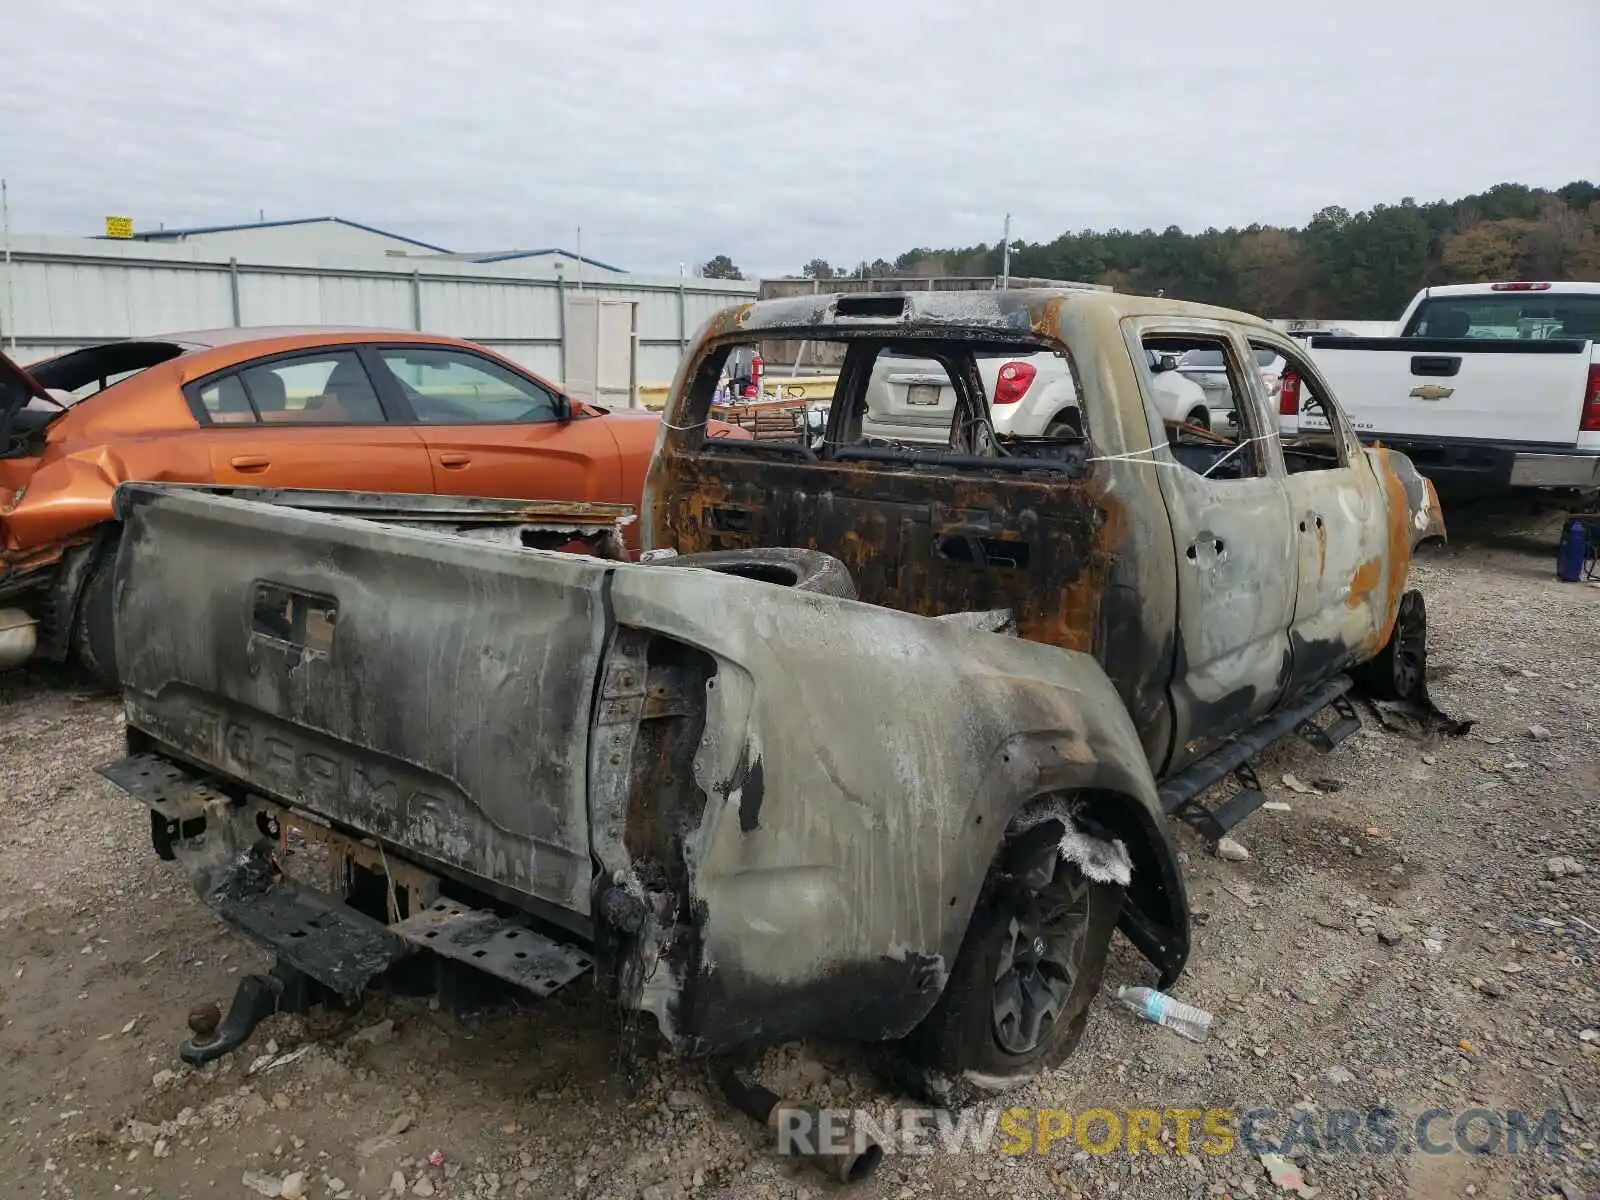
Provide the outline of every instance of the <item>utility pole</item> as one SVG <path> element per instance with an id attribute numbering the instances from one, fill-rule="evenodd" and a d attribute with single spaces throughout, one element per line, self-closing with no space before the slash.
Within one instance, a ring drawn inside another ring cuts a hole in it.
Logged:
<path id="1" fill-rule="evenodd" d="M 1010 255 L 1011 251 L 1010 238 L 1010 227 L 1011 219 L 1010 214 L 1006 212 L 1004 222 L 1003 251 L 1001 290 L 1009 288 L 1010 268 Z"/>
<path id="2" fill-rule="evenodd" d="M 583 277 L 584 261 L 582 257 L 582 234 L 581 223 L 576 226 L 577 288 L 580 294 L 583 290 Z"/>
<path id="3" fill-rule="evenodd" d="M 4 179 L 0 179 L 0 239 L 3 243 L 6 290 L 6 311 L 5 328 L 12 353 L 16 352 L 15 313 L 11 248 L 7 183 Z"/>

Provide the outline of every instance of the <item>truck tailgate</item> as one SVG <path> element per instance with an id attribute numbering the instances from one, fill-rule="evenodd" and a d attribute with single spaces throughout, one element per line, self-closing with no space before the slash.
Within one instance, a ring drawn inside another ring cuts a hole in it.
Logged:
<path id="1" fill-rule="evenodd" d="M 1571 445 L 1577 442 L 1590 365 L 1589 343 L 1573 340 L 1517 340 L 1313 337 L 1312 356 L 1361 434 L 1450 438 Z M 1326 424 L 1306 413 L 1300 420 L 1307 429 Z"/>
<path id="2" fill-rule="evenodd" d="M 602 595 L 610 565 L 595 558 L 533 550 L 194 491 L 139 485 L 118 494 L 124 527 L 117 572 L 117 638 L 128 723 L 167 749 L 283 803 L 300 807 L 432 862 L 586 915 L 591 875 L 585 781 L 589 715 L 607 628 Z"/>

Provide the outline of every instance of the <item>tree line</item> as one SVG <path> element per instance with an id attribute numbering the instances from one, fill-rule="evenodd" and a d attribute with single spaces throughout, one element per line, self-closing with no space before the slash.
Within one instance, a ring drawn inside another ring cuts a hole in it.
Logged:
<path id="1" fill-rule="evenodd" d="M 1104 283 L 1121 291 L 1203 301 L 1274 317 L 1381 319 L 1396 317 L 1416 291 L 1426 285 L 1494 280 L 1600 280 L 1600 188 L 1584 180 L 1551 190 L 1508 183 L 1456 200 L 1419 203 L 1412 198 L 1354 213 L 1336 205 L 1321 209 L 1301 228 L 1257 225 L 1188 234 L 1175 225 L 1159 232 L 1119 230 L 1067 232 L 1046 243 L 1012 242 L 1011 276 Z M 804 265 L 802 276 L 816 279 L 947 275 L 998 276 L 1004 247 L 998 242 L 958 248 L 914 248 L 896 257 L 842 268 L 817 257 Z M 724 255 L 712 265 L 738 270 Z"/>

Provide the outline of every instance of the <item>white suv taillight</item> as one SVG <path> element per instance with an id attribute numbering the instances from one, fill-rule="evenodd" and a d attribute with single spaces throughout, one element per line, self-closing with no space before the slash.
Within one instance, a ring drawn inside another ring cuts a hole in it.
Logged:
<path id="1" fill-rule="evenodd" d="M 996 406 L 1017 404 L 1022 400 L 1031 386 L 1037 374 L 1036 368 L 1032 364 L 1018 361 L 1011 361 L 1002 365 L 999 371 L 993 402 Z"/>

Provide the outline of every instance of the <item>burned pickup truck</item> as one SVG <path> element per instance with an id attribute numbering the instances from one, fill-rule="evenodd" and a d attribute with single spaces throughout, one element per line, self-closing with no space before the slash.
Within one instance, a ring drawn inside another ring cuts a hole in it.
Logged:
<path id="1" fill-rule="evenodd" d="M 1176 815 L 1216 838 L 1261 804 L 1249 757 L 1290 730 L 1328 749 L 1359 725 L 1347 693 L 1356 683 L 1389 697 L 1419 692 L 1426 667 L 1425 609 L 1406 583 L 1414 545 L 1444 533 L 1434 491 L 1403 456 L 1361 446 L 1304 350 L 1263 322 L 1219 309 L 1102 293 L 1024 292 L 803 297 L 731 308 L 705 327 L 681 366 L 645 492 L 644 539 L 664 556 L 633 564 L 266 500 L 155 485 L 124 485 L 115 601 L 130 753 L 105 773 L 151 807 L 156 850 L 185 864 L 206 901 L 279 954 L 282 968 L 185 1050 L 196 1061 L 229 1047 L 304 980 L 349 998 L 424 948 L 542 995 L 589 974 L 613 1003 L 653 1017 L 669 1041 L 690 1054 L 716 1054 L 811 1035 L 878 1043 L 924 1088 L 945 1098 L 1008 1084 L 1061 1061 L 1076 1045 L 1118 927 L 1172 985 L 1189 954 L 1189 908 L 1167 820 Z M 798 341 L 831 346 L 840 374 L 824 430 L 739 442 L 703 436 L 724 360 L 739 347 Z M 1227 435 L 1161 419 L 1154 374 L 1192 350 L 1214 351 L 1227 366 L 1237 427 Z M 1279 438 L 1254 353 L 1281 354 L 1328 428 L 1289 443 Z M 1061 410 L 1030 436 L 996 434 L 995 409 L 1018 400 L 1042 354 L 1062 360 Z M 901 412 L 893 438 L 862 431 L 869 403 Z M 294 869 L 312 842 L 332 865 L 319 886 Z M 1206 800 L 1230 776 L 1242 781 L 1220 804 Z M 919 364 L 908 379 L 878 360 Z"/>

